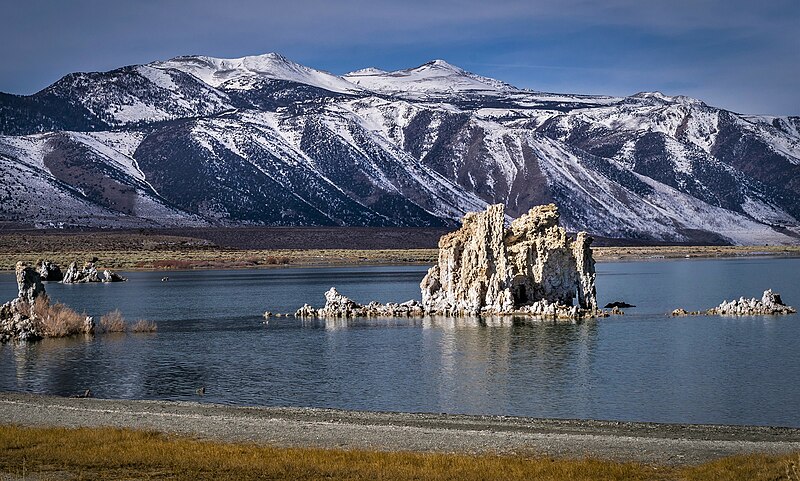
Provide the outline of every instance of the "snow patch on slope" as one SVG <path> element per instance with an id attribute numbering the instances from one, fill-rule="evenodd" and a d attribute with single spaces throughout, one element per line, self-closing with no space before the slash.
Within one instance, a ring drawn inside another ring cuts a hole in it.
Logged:
<path id="1" fill-rule="evenodd" d="M 71 138 L 86 145 L 92 150 L 104 156 L 113 167 L 140 181 L 146 180 L 144 175 L 133 157 L 133 153 L 144 138 L 144 134 L 136 132 L 109 132 L 83 133 L 73 132 L 69 134 Z"/>
<path id="2" fill-rule="evenodd" d="M 776 231 L 770 227 L 737 213 L 718 207 L 712 206 L 673 188 L 657 182 L 649 177 L 636 174 L 640 179 L 654 188 L 655 192 L 649 199 L 653 205 L 678 224 L 689 228 L 703 230 L 719 234 L 727 238 L 734 243 L 744 245 L 775 244 L 791 244 L 796 243 L 796 239 Z"/>
<path id="3" fill-rule="evenodd" d="M 798 132 L 797 124 L 792 123 L 786 117 L 762 116 L 743 116 L 741 122 L 753 133 L 763 138 L 773 151 L 784 156 L 792 163 L 796 165 L 800 165 L 800 132 Z M 778 123 L 780 129 L 774 126 L 773 122 Z"/>

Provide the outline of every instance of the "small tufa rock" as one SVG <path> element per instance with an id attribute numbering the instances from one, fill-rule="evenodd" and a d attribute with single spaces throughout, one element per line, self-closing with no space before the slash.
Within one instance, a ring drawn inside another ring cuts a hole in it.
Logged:
<path id="1" fill-rule="evenodd" d="M 120 275 L 109 270 L 104 270 L 103 274 L 104 278 L 103 277 L 103 282 L 126 282 L 128 279 Z"/>
<path id="2" fill-rule="evenodd" d="M 36 299 L 43 295 L 46 299 L 45 289 L 41 282 L 41 277 L 37 270 L 21 262 L 17 262 L 15 270 L 18 287 L 18 297 L 0 306 L 0 343 L 15 341 L 32 341 L 40 339 L 45 335 L 41 322 L 31 316 L 32 307 Z"/>
<path id="3" fill-rule="evenodd" d="M 101 281 L 93 262 L 86 262 L 83 267 L 79 269 L 77 262 L 71 262 L 63 278 L 62 283 L 68 284 L 77 283 L 102 282 Z"/>
<path id="4" fill-rule="evenodd" d="M 300 308 L 295 312 L 295 317 L 300 318 L 314 318 L 318 317 L 317 313 L 317 309 L 306 303 Z"/>
<path id="5" fill-rule="evenodd" d="M 128 279 L 108 269 L 103 271 L 101 279 L 94 262 L 86 262 L 82 268 L 79 268 L 77 262 L 72 262 L 63 276 L 62 283 L 71 284 L 77 283 L 110 282 L 124 282 Z"/>
<path id="6" fill-rule="evenodd" d="M 763 292 L 761 300 L 755 298 L 747 299 L 741 297 L 737 300 L 729 301 L 731 302 L 724 301 L 718 306 L 707 311 L 711 315 L 763 315 L 792 314 L 796 312 L 795 308 L 783 304 L 780 295 L 769 289 Z"/>
<path id="7" fill-rule="evenodd" d="M 17 284 L 18 284 L 18 299 L 27 302 L 29 306 L 33 306 L 35 299 L 46 292 L 41 280 L 41 276 L 37 270 L 22 262 L 18 262 L 15 268 Z"/>
<path id="8" fill-rule="evenodd" d="M 37 268 L 39 273 L 41 277 L 41 281 L 54 282 L 62 281 L 64 276 L 59 266 L 58 265 L 47 260 L 42 260 L 37 263 Z"/>
<path id="9" fill-rule="evenodd" d="M 84 320 L 83 327 L 83 333 L 89 335 L 93 335 L 95 332 L 95 324 L 94 320 L 92 316 L 86 316 Z"/>
<path id="10" fill-rule="evenodd" d="M 719 306 L 703 311 L 693 311 L 689 312 L 684 309 L 675 309 L 671 314 L 672 316 L 707 315 L 740 316 L 767 315 L 777 315 L 792 314 L 796 313 L 795 308 L 784 304 L 779 294 L 775 293 L 770 289 L 763 292 L 761 300 L 755 298 L 747 299 L 740 297 L 739 299 L 730 301 L 724 300 Z"/>
<path id="11" fill-rule="evenodd" d="M 383 304 L 373 301 L 366 305 L 359 304 L 347 297 L 340 294 L 334 286 L 325 293 L 326 303 L 322 309 L 315 309 L 307 304 L 296 311 L 295 317 L 302 318 L 343 318 L 366 317 L 410 317 L 423 316 L 424 312 L 419 302 L 411 300 L 401 303 L 391 303 Z"/>

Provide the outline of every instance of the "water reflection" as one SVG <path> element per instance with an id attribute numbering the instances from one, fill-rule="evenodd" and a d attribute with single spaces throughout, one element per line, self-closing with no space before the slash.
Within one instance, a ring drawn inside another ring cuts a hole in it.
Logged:
<path id="1" fill-rule="evenodd" d="M 800 395 L 800 316 L 713 317 L 671 318 L 664 314 L 675 307 L 702 308 L 739 295 L 755 295 L 772 286 L 791 304 L 800 305 L 800 262 L 794 259 L 735 261 L 626 263 L 598 265 L 599 303 L 622 299 L 637 305 L 623 316 L 576 323 L 541 322 L 525 318 L 321 319 L 262 318 L 262 311 L 287 312 L 322 295 L 333 284 L 357 300 L 401 301 L 417 297 L 424 267 L 170 273 L 169 287 L 160 282 L 161 273 L 126 273 L 131 282 L 112 286 L 46 286 L 52 297 L 96 317 L 118 307 L 128 319 L 146 318 L 158 322 L 158 333 L 146 335 L 123 334 L 0 346 L 0 390 L 70 395 L 89 389 L 98 397 L 189 400 L 250 405 L 310 406 L 374 410 L 439 412 L 657 421 L 789 425 L 800 426 L 800 411 L 792 409 Z M 17 294 L 12 275 L 0 275 L 1 299 Z M 195 392 L 202 386 L 207 391 L 201 399 Z"/>

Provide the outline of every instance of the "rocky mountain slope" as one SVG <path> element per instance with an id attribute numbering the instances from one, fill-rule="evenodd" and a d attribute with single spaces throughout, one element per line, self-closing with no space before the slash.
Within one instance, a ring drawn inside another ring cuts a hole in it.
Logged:
<path id="1" fill-rule="evenodd" d="M 484 210 L 486 204 L 503 203 L 509 216 L 517 217 L 534 205 L 555 201 L 569 230 L 584 229 L 597 236 L 648 241 L 732 243 L 796 243 L 800 238 L 800 118 L 740 115 L 687 97 L 669 97 L 656 92 L 619 97 L 554 94 L 519 89 L 500 81 L 479 76 L 439 60 L 412 69 L 390 72 L 369 68 L 339 76 L 300 65 L 276 54 L 234 59 L 183 57 L 99 73 L 73 73 L 31 96 L 0 95 L 0 221 L 3 225 L 136 227 L 266 224 L 274 225 L 453 226 L 466 211 Z"/>

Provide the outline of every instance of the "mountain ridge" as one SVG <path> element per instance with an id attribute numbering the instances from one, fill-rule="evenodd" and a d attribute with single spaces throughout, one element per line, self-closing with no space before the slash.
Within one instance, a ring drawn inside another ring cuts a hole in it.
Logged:
<path id="1" fill-rule="evenodd" d="M 465 71 L 440 59 L 394 73 L 367 67 L 338 77 L 272 53 L 235 59 L 187 56 L 100 72 L 70 74 L 30 97 L 0 94 L 0 170 L 6 180 L 0 187 L 0 222 L 50 226 L 315 225 L 454 226 L 465 211 L 482 210 L 488 203 L 505 203 L 510 216 L 519 215 L 536 203 L 558 202 L 568 228 L 610 238 L 660 242 L 797 243 L 800 238 L 800 122 L 799 118 L 739 114 L 710 106 L 698 99 L 645 91 L 626 97 L 535 92 Z"/>

